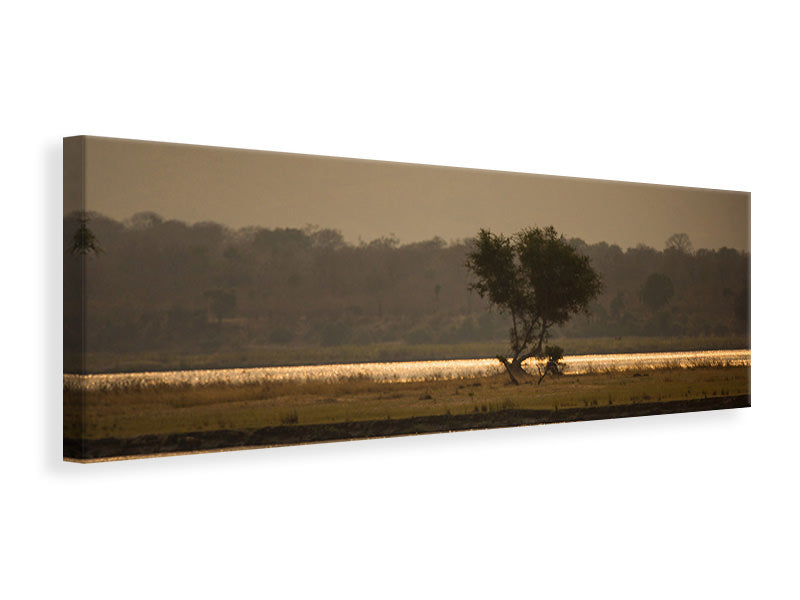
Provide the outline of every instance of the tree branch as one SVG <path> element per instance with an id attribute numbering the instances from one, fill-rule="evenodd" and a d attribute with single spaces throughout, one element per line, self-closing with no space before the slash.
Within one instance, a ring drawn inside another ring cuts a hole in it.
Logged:
<path id="1" fill-rule="evenodd" d="M 538 343 L 537 348 L 535 351 L 537 354 L 541 354 L 542 350 L 542 346 L 546 337 L 547 333 L 547 328 L 546 321 L 542 318 L 542 324 Z"/>
<path id="2" fill-rule="evenodd" d="M 517 319 L 515 310 L 512 307 L 510 310 L 511 312 L 513 328 L 512 329 L 512 349 L 515 354 L 514 358 L 516 359 L 520 353 L 524 350 L 524 345 L 522 346 L 519 345 L 519 336 L 518 332 Z"/>

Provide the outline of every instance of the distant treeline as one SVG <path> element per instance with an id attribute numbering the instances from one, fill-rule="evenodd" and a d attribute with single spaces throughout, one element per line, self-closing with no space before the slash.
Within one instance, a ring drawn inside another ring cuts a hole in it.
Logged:
<path id="1" fill-rule="evenodd" d="M 508 322 L 468 288 L 469 275 L 464 265 L 471 240 L 448 242 L 438 239 L 402 245 L 391 236 L 357 244 L 346 243 L 339 231 L 312 227 L 270 229 L 255 227 L 233 230 L 216 223 L 188 224 L 143 212 L 122 223 L 91 212 L 86 224 L 98 246 L 83 258 L 87 266 L 86 343 L 90 352 L 178 351 L 199 353 L 251 346 L 370 344 L 387 342 L 426 343 L 455 343 L 507 339 Z M 589 245 L 577 238 L 569 241 L 590 259 L 603 278 L 604 290 L 588 318 L 578 316 L 558 333 L 568 337 L 652 335 L 728 335 L 749 332 L 749 254 L 726 248 L 692 251 L 687 239 L 660 251 L 643 245 L 625 250 L 603 242 Z M 65 348 L 80 349 L 80 294 L 66 292 L 65 297 Z M 65 282 L 75 281 L 83 257 L 65 249 Z M 65 245 L 81 227 L 80 214 L 69 214 L 64 219 Z"/>

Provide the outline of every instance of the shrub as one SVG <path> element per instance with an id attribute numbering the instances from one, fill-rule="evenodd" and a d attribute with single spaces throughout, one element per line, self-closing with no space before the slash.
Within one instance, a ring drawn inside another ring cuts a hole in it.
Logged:
<path id="1" fill-rule="evenodd" d="M 561 375 L 562 373 L 564 350 L 562 347 L 555 345 L 545 347 L 543 359 L 546 359 L 543 376 L 549 373 L 555 375 Z"/>

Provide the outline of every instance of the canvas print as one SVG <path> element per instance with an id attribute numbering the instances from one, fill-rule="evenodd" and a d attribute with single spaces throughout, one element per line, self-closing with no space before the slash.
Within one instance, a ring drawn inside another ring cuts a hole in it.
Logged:
<path id="1" fill-rule="evenodd" d="M 667 186 L 81 136 L 64 138 L 64 440 L 64 458 L 84 462 L 201 452 L 746 407 L 750 405 L 750 193 Z"/>

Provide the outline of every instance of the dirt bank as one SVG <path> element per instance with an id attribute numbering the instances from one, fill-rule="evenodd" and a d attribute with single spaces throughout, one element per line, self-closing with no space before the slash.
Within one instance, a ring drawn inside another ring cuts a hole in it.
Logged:
<path id="1" fill-rule="evenodd" d="M 285 425 L 255 429 L 202 431 L 177 434 L 145 435 L 132 438 L 109 438 L 86 440 L 64 438 L 63 452 L 65 459 L 90 461 L 103 459 L 173 453 L 189 453 L 245 447 L 262 447 L 287 445 L 453 431 L 496 428 L 665 414 L 750 407 L 750 395 L 740 395 L 704 399 L 551 410 L 509 409 L 490 412 L 323 424 Z"/>

